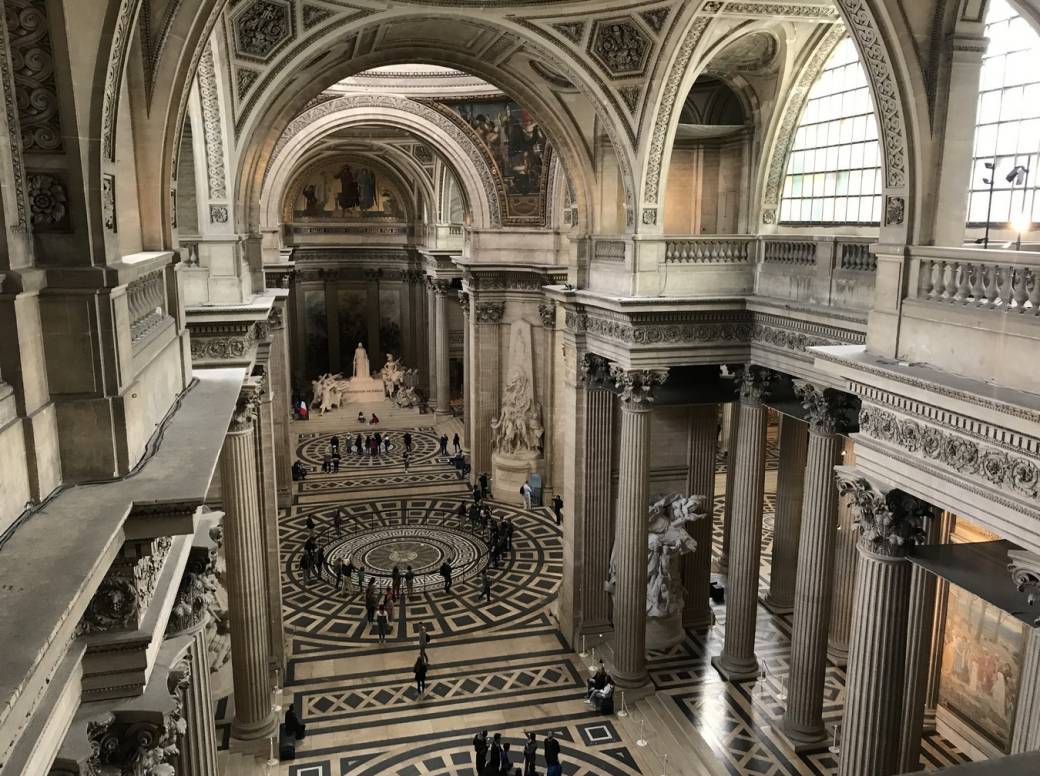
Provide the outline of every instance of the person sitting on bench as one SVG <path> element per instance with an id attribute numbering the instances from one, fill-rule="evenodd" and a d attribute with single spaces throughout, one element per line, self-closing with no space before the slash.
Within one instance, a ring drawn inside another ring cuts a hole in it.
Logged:
<path id="1" fill-rule="evenodd" d="M 595 673 L 591 678 L 587 679 L 586 696 L 585 703 L 592 703 L 592 698 L 595 691 L 602 690 L 606 685 L 608 678 L 603 661 L 599 660 L 599 665 Z"/>
<path id="2" fill-rule="evenodd" d="M 613 697 L 615 686 L 611 678 L 607 676 L 605 686 L 601 689 L 593 691 L 591 700 L 595 708 L 602 713 L 613 713 L 614 709 L 613 701 Z"/>

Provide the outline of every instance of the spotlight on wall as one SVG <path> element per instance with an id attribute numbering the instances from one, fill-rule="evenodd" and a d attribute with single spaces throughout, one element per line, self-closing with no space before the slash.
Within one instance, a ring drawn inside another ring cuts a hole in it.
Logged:
<path id="1" fill-rule="evenodd" d="M 1028 168 L 1022 165 L 1016 165 L 1005 177 L 1006 182 L 1010 183 L 1013 185 L 1022 185 L 1025 181 L 1025 177 L 1029 172 Z"/>

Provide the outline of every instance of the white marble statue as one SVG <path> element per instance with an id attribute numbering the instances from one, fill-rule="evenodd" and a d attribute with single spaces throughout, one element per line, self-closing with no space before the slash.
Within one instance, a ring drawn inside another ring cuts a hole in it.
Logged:
<path id="1" fill-rule="evenodd" d="M 387 354 L 386 361 L 380 372 L 384 387 L 384 393 L 387 398 L 395 398 L 403 384 L 404 372 L 401 362 L 392 354 Z"/>
<path id="2" fill-rule="evenodd" d="M 683 497 L 677 493 L 653 499 L 648 511 L 648 535 L 646 612 L 649 618 L 668 618 L 680 612 L 684 605 L 683 592 L 677 561 L 680 556 L 693 552 L 697 546 L 697 541 L 688 533 L 687 523 L 706 517 L 706 498 L 702 496 Z M 616 578 L 615 548 L 612 552 L 606 589 L 613 595 Z"/>
<path id="3" fill-rule="evenodd" d="M 400 407 L 405 408 L 409 408 L 417 406 L 421 403 L 421 399 L 418 388 L 418 369 L 413 368 L 402 370 L 401 384 L 394 396 L 395 403 Z"/>
<path id="4" fill-rule="evenodd" d="M 368 355 L 366 350 L 362 343 L 357 344 L 353 361 L 353 378 L 363 378 L 367 379 L 371 378 L 371 373 Z"/>
<path id="5" fill-rule="evenodd" d="M 323 374 L 316 380 L 312 382 L 312 407 L 318 407 L 321 414 L 342 405 L 343 399 L 339 384 L 343 379 L 342 374 L 333 375 L 329 374 Z"/>
<path id="6" fill-rule="evenodd" d="M 540 451 L 542 443 L 543 427 L 541 422 L 542 408 L 535 398 L 532 376 L 533 372 L 530 337 L 530 325 L 522 322 L 513 325 L 509 367 L 510 377 L 505 388 L 499 417 L 492 421 L 493 451 L 503 455 L 513 455 Z"/>

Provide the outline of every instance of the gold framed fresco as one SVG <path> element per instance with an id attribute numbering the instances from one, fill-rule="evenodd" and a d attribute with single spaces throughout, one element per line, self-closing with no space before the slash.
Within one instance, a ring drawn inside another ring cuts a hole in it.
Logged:
<path id="1" fill-rule="evenodd" d="M 1021 621 L 963 589 L 951 584 L 947 600 L 938 702 L 966 726 L 1005 753 L 1009 754 L 1027 634 L 1026 627 Z"/>

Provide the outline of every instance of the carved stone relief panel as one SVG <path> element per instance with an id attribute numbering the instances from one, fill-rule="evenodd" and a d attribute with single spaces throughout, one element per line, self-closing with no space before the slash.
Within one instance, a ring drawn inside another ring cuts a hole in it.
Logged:
<path id="1" fill-rule="evenodd" d="M 61 123 L 58 105 L 52 51 L 45 0 L 4 0 L 4 9 L 11 49 L 11 56 L 19 121 L 23 148 L 27 152 L 61 152 L 63 148 Z"/>
<path id="2" fill-rule="evenodd" d="M 290 0 L 255 0 L 233 18 L 232 22 L 234 43 L 236 52 L 239 56 L 265 62 L 269 60 L 294 37 L 294 8 Z"/>

